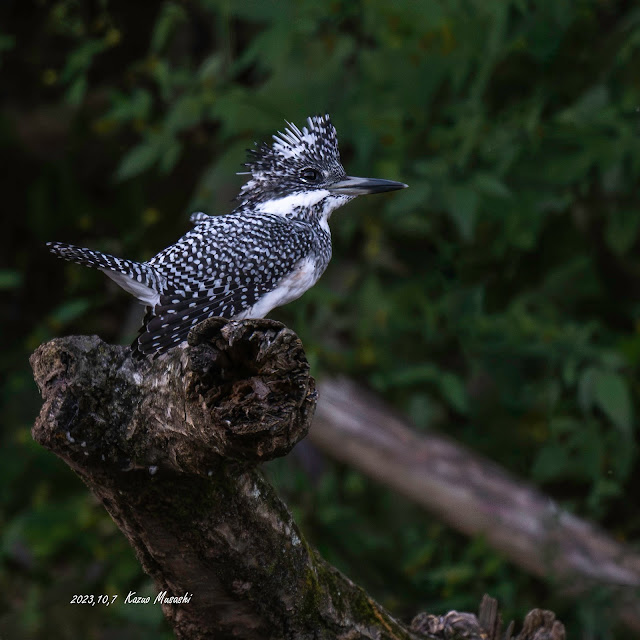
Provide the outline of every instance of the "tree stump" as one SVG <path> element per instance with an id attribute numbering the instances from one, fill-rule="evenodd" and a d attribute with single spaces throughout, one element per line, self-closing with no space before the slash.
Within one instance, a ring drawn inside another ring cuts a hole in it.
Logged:
<path id="1" fill-rule="evenodd" d="M 288 510 L 256 467 L 260 462 L 287 454 L 309 430 L 316 402 L 316 390 L 300 339 L 280 323 L 268 320 L 227 321 L 215 317 L 196 327 L 189 335 L 189 346 L 152 361 L 132 359 L 128 348 L 107 345 L 96 337 L 58 338 L 39 347 L 30 360 L 45 404 L 32 430 L 33 438 L 65 461 L 100 500 L 134 548 L 145 571 L 154 579 L 158 592 L 170 598 L 184 596 L 182 604 L 164 600 L 162 607 L 178 638 L 311 639 L 354 639 L 489 638 L 473 615 L 457 626 L 438 623 L 444 618 L 417 619 L 412 626 L 401 624 L 362 590 L 324 560 L 308 545 Z"/>

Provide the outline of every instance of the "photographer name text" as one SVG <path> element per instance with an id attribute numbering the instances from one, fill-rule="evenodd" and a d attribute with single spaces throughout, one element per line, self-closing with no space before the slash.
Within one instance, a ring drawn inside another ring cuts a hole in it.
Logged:
<path id="1" fill-rule="evenodd" d="M 158 593 L 153 602 L 151 596 L 139 596 L 136 591 L 130 591 L 122 602 L 126 604 L 188 604 L 193 596 L 193 594 L 188 592 L 181 596 L 171 595 L 166 590 Z M 82 595 L 74 594 L 70 600 L 70 604 L 83 604 L 92 606 L 99 605 L 109 606 L 115 602 L 119 596 L 102 594 L 98 595 L 90 594 L 86 594 Z"/>

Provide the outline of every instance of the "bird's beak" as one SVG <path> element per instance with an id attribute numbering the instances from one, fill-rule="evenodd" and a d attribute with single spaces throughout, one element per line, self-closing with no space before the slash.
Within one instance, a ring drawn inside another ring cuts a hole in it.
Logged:
<path id="1" fill-rule="evenodd" d="M 334 193 L 355 196 L 359 195 L 379 193 L 406 188 L 408 185 L 398 182 L 382 179 L 355 177 L 348 176 L 344 179 L 325 188 Z"/>

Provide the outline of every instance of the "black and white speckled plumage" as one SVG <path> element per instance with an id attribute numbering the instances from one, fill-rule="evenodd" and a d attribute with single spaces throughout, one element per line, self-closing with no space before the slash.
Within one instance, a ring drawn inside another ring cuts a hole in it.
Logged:
<path id="1" fill-rule="evenodd" d="M 357 195 L 353 189 L 339 188 L 348 179 L 339 160 L 336 132 L 327 115 L 308 119 L 308 126 L 301 130 L 292 125 L 275 137 L 272 146 L 263 145 L 250 152 L 249 168 L 251 177 L 238 196 L 240 204 L 231 214 L 213 217 L 199 212 L 190 216 L 194 227 L 175 243 L 144 263 L 121 259 L 98 252 L 61 243 L 48 243 L 50 250 L 61 258 L 101 270 L 148 306 L 145 324 L 131 348 L 140 354 L 156 355 L 184 342 L 189 331 L 198 322 L 213 316 L 229 318 L 262 317 L 275 307 L 295 299 L 314 284 L 326 268 L 331 256 L 331 238 L 327 222 L 332 211 Z M 376 190 L 389 190 L 405 186 L 387 181 L 388 186 Z"/>

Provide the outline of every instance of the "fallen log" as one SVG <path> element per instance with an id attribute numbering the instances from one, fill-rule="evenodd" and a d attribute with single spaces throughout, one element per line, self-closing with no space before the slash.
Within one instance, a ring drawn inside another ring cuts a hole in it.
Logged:
<path id="1" fill-rule="evenodd" d="M 526 571 L 545 579 L 563 595 L 578 599 L 595 588 L 601 596 L 608 592 L 612 614 L 632 630 L 640 631 L 640 555 L 630 547 L 615 540 L 594 525 L 567 512 L 549 497 L 505 471 L 494 463 L 438 433 L 420 433 L 376 396 L 347 378 L 324 380 L 318 386 L 320 398 L 310 436 L 312 442 L 330 456 L 358 469 L 426 508 L 453 528 L 470 536 L 482 535 L 490 545 Z"/>

